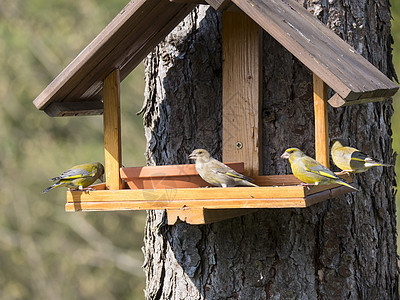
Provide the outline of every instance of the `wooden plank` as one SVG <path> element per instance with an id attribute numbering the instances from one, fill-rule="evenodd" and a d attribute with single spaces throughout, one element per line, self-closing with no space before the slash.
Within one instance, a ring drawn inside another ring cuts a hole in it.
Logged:
<path id="1" fill-rule="evenodd" d="M 271 0 L 267 1 L 259 0 L 250 0 L 246 1 L 231 0 L 312 71 L 326 83 L 347 102 L 360 99 L 367 92 L 369 98 L 392 96 L 399 88 L 388 78 L 331 30 L 294 0 Z"/>
<path id="2" fill-rule="evenodd" d="M 112 72 L 117 66 L 121 72 L 120 76 L 122 80 L 135 68 L 156 45 L 164 39 L 167 35 L 197 4 L 172 3 L 168 1 L 154 0 L 139 0 L 129 2 L 125 7 L 107 26 L 49 85 L 34 101 L 34 105 L 39 109 L 44 110 L 51 102 L 70 101 L 83 101 L 87 99 L 102 100 L 102 82 L 107 75 Z"/>
<path id="3" fill-rule="evenodd" d="M 202 209 L 204 208 L 196 209 L 188 208 L 184 208 L 179 210 L 169 209 L 167 211 L 168 225 L 174 225 L 178 223 L 185 222 L 191 224 L 208 224 L 213 223 L 232 218 L 256 212 L 259 209 Z"/>
<path id="4" fill-rule="evenodd" d="M 107 211 L 112 210 L 116 211 L 121 210 L 150 210 L 173 209 L 181 209 L 188 206 L 188 202 L 180 200 L 176 201 L 161 200 L 157 201 L 139 200 L 134 201 L 110 201 L 88 202 L 84 201 L 80 202 L 67 202 L 65 206 L 66 211 Z M 190 200 L 190 207 L 194 209 L 198 208 L 217 209 L 246 208 L 303 208 L 307 206 L 304 198 L 285 198 L 269 199 L 268 201 L 264 199 L 253 199 L 222 199 L 218 201 L 206 200 Z"/>
<path id="5" fill-rule="evenodd" d="M 222 37 L 223 57 L 223 161 L 245 161 L 244 174 L 251 177 L 259 174 L 259 167 L 261 164 L 260 145 L 259 141 L 260 131 L 259 121 L 260 117 L 261 93 L 261 72 L 262 68 L 261 61 L 261 31 L 258 25 L 243 13 L 237 12 L 223 11 Z"/>
<path id="6" fill-rule="evenodd" d="M 145 199 L 136 200 L 131 197 L 126 198 L 118 197 L 112 197 L 106 201 L 101 197 L 96 197 L 96 201 L 87 201 L 87 195 L 90 197 L 102 191 L 74 192 L 67 192 L 67 199 L 71 200 L 75 193 L 84 193 L 86 199 L 82 200 L 68 201 L 65 207 L 67 211 L 107 211 L 130 210 L 140 210 L 163 209 L 172 210 L 169 220 L 173 225 L 180 213 L 176 210 L 192 210 L 192 213 L 182 214 L 187 218 L 191 218 L 191 222 L 198 222 L 197 224 L 212 222 L 216 222 L 218 218 L 224 219 L 223 210 L 237 209 L 283 208 L 302 208 L 310 206 L 325 200 L 337 197 L 346 193 L 354 191 L 346 187 L 335 185 L 326 190 L 304 197 L 280 198 L 269 198 L 259 199 L 255 198 L 231 199 L 199 199 L 151 200 Z M 103 191 L 103 194 L 119 194 L 123 191 L 109 191 Z M 238 214 L 233 210 L 227 216 L 232 217 Z M 208 221 L 205 212 L 207 210 L 211 210 Z M 223 211 L 213 211 L 215 210 L 221 210 Z"/>
<path id="7" fill-rule="evenodd" d="M 189 3 L 200 4 L 207 5 L 208 3 L 204 0 L 169 0 L 170 2 L 181 3 Z"/>
<path id="8" fill-rule="evenodd" d="M 314 73 L 313 76 L 313 86 L 314 108 L 315 130 L 315 154 L 316 160 L 329 169 L 329 145 L 328 122 L 328 109 L 327 105 L 328 95 L 328 89 L 326 84 Z"/>
<path id="9" fill-rule="evenodd" d="M 79 116 L 86 115 L 99 115 L 103 113 L 103 102 L 96 100 L 92 101 L 87 100 L 87 101 L 62 102 L 54 102 L 49 105 L 45 110 L 46 114 L 51 117 L 74 116 L 81 115 Z"/>
<path id="10" fill-rule="evenodd" d="M 120 105 L 120 81 L 119 70 L 115 69 L 104 81 L 103 91 L 104 105 L 104 114 L 103 118 L 104 128 L 105 165 L 105 175 L 107 188 L 113 190 L 118 190 L 122 188 L 122 181 L 120 177 L 120 168 L 122 160 L 121 155 L 121 128 Z"/>
<path id="11" fill-rule="evenodd" d="M 319 192 L 309 196 L 307 196 L 306 201 L 306 205 L 307 207 L 326 200 L 328 199 L 332 199 L 350 192 L 354 192 L 354 190 L 344 186 L 340 186 L 335 188 Z"/>
<path id="12" fill-rule="evenodd" d="M 222 199 L 261 199 L 284 198 L 296 198 L 305 197 L 307 193 L 311 193 L 314 187 L 308 188 L 301 186 L 285 186 L 283 187 L 258 187 L 260 188 L 246 187 L 218 188 L 219 187 L 207 188 L 164 189 L 130 190 L 114 190 L 78 191 L 67 192 L 67 202 L 82 201 L 93 201 L 97 202 L 118 201 L 137 201 L 146 199 L 150 201 L 163 199 L 167 201 L 176 201 L 197 199 L 200 200 L 211 200 L 217 202 Z M 319 186 L 327 189 L 331 186 Z"/>
<path id="13" fill-rule="evenodd" d="M 126 201 L 147 200 L 151 201 L 163 199 L 170 201 L 193 200 L 193 199 L 202 200 L 210 200 L 218 202 L 221 199 L 273 199 L 296 198 L 303 197 L 317 193 L 323 190 L 325 190 L 340 186 L 335 184 L 333 185 L 325 185 L 306 187 L 298 185 L 292 186 L 275 186 L 252 188 L 254 187 L 208 188 L 194 188 L 172 189 L 159 189 L 137 190 L 101 190 L 100 188 L 93 191 L 71 191 L 67 192 L 67 202 L 92 201 L 98 202 L 117 201 Z M 346 179 L 350 178 L 347 174 L 343 177 Z M 347 180 L 350 184 L 352 180 Z"/>
<path id="14" fill-rule="evenodd" d="M 189 224 L 205 224 L 205 220 L 204 211 L 206 211 L 202 208 L 195 208 L 197 209 L 189 208 L 184 208 L 182 209 L 168 209 L 167 212 L 167 217 L 168 225 L 174 225 L 180 223 L 185 222 Z"/>
<path id="15" fill-rule="evenodd" d="M 228 7 L 231 3 L 231 1 L 229 0 L 206 0 L 206 2 L 216 10 L 220 10 L 221 11 Z"/>
<path id="16" fill-rule="evenodd" d="M 199 175 L 195 168 L 195 164 L 183 164 L 181 165 L 167 165 L 155 166 L 133 167 L 125 167 L 120 169 L 122 179 L 133 178 L 137 178 L 160 177 L 181 176 L 188 175 Z M 244 162 L 235 162 L 229 163 L 224 163 L 238 172 L 243 172 L 244 168 Z"/>
<path id="17" fill-rule="evenodd" d="M 387 96 L 370 98 L 363 98 L 356 100 L 349 101 L 347 102 L 336 93 L 328 100 L 328 101 L 331 106 L 336 108 L 339 107 L 351 105 L 362 104 L 364 103 L 377 102 L 388 100 L 390 97 Z"/>

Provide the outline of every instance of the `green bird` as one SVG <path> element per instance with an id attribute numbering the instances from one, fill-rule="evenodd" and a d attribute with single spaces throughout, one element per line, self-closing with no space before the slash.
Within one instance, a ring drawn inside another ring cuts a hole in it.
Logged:
<path id="1" fill-rule="evenodd" d="M 340 173 L 361 173 L 366 171 L 372 167 L 381 166 L 389 167 L 394 165 L 392 165 L 379 162 L 355 148 L 346 146 L 345 142 L 341 139 L 333 139 L 333 145 L 331 149 L 331 153 L 332 159 L 335 165 L 343 171 Z"/>
<path id="2" fill-rule="evenodd" d="M 83 164 L 75 166 L 68 170 L 64 172 L 59 176 L 49 180 L 55 182 L 52 186 L 49 187 L 42 191 L 42 194 L 46 193 L 51 190 L 58 187 L 64 186 L 70 189 L 77 189 L 82 190 L 87 187 L 94 183 L 98 179 L 103 180 L 104 167 L 100 162 L 91 163 Z"/>
<path id="3" fill-rule="evenodd" d="M 221 162 L 211 157 L 209 152 L 203 149 L 196 149 L 189 155 L 189 159 L 193 159 L 196 163 L 195 167 L 201 178 L 210 184 L 216 186 L 223 187 L 246 186 L 259 187 L 252 183 L 253 179 L 245 176 L 235 171 Z"/>
<path id="4" fill-rule="evenodd" d="M 292 171 L 294 176 L 306 184 L 302 185 L 318 185 L 339 184 L 350 188 L 354 190 L 359 191 L 336 175 L 330 170 L 312 158 L 304 154 L 300 149 L 296 148 L 288 148 L 281 156 L 281 158 L 288 159 L 291 165 Z"/>

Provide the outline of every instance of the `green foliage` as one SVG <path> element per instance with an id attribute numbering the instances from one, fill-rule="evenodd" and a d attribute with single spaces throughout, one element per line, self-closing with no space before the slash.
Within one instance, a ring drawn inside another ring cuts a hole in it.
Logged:
<path id="1" fill-rule="evenodd" d="M 74 118 L 51 118 L 36 109 L 31 102 L 54 78 L 104 27 L 127 4 L 126 0 L 107 1 L 103 0 L 69 1 L 63 0 L 7 0 L 0 4 L 0 110 L 0 200 L 2 211 L 0 215 L 0 299 L 143 299 L 144 275 L 141 269 L 143 258 L 140 248 L 143 242 L 144 212 L 78 213 L 68 213 L 64 212 L 65 190 L 59 189 L 41 196 L 41 191 L 50 184 L 48 179 L 77 164 L 94 161 L 104 162 L 102 118 L 97 116 Z M 121 101 L 122 109 L 123 164 L 127 166 L 144 165 L 145 142 L 141 118 L 134 114 L 140 109 L 143 99 L 143 66 L 139 66 L 122 84 Z"/>

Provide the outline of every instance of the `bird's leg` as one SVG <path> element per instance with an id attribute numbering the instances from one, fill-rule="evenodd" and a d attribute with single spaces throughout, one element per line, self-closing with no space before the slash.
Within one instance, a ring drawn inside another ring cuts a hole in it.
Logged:
<path id="1" fill-rule="evenodd" d="M 350 172 L 352 171 L 349 170 L 343 170 L 340 172 L 336 174 L 339 175 L 349 175 L 350 177 Z"/>
<path id="2" fill-rule="evenodd" d="M 82 189 L 86 192 L 84 193 L 89 193 L 89 191 L 96 191 L 96 189 L 95 188 L 87 187 L 88 188 L 84 188 Z"/>
<path id="3" fill-rule="evenodd" d="M 317 184 L 313 184 L 301 182 L 300 185 L 303 186 L 307 187 L 308 190 L 310 190 L 311 186 L 315 186 Z"/>

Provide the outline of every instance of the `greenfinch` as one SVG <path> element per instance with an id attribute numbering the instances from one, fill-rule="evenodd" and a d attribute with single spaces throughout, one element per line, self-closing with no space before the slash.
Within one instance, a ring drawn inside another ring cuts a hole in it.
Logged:
<path id="1" fill-rule="evenodd" d="M 42 191 L 42 194 L 47 192 L 55 188 L 63 186 L 67 187 L 69 189 L 77 189 L 82 190 L 87 187 L 93 183 L 98 179 L 103 180 L 102 176 L 104 173 L 104 168 L 102 164 L 98 162 L 83 164 L 75 166 L 68 170 L 62 173 L 60 176 L 50 179 L 50 181 L 56 181 L 53 185 L 49 187 Z"/>
<path id="2" fill-rule="evenodd" d="M 333 145 L 331 149 L 331 153 L 332 159 L 335 165 L 343 171 L 340 173 L 360 173 L 366 171 L 372 167 L 379 166 L 384 166 L 388 167 L 393 165 L 381 163 L 377 161 L 353 147 L 345 146 L 343 139 L 333 139 Z"/>
<path id="3" fill-rule="evenodd" d="M 195 160 L 196 164 L 195 168 L 203 180 L 207 182 L 212 185 L 221 187 L 248 186 L 256 187 L 258 186 L 252 183 L 253 179 L 245 176 L 235 171 L 221 162 L 211 157 L 209 152 L 203 149 L 196 149 L 189 155 L 189 159 Z"/>
<path id="4" fill-rule="evenodd" d="M 305 183 L 304 185 L 316 185 L 339 184 L 348 187 L 357 191 L 358 190 L 333 173 L 333 172 L 312 158 L 304 154 L 300 149 L 296 148 L 288 148 L 281 156 L 281 158 L 288 159 L 291 165 L 292 171 L 294 176 Z"/>

